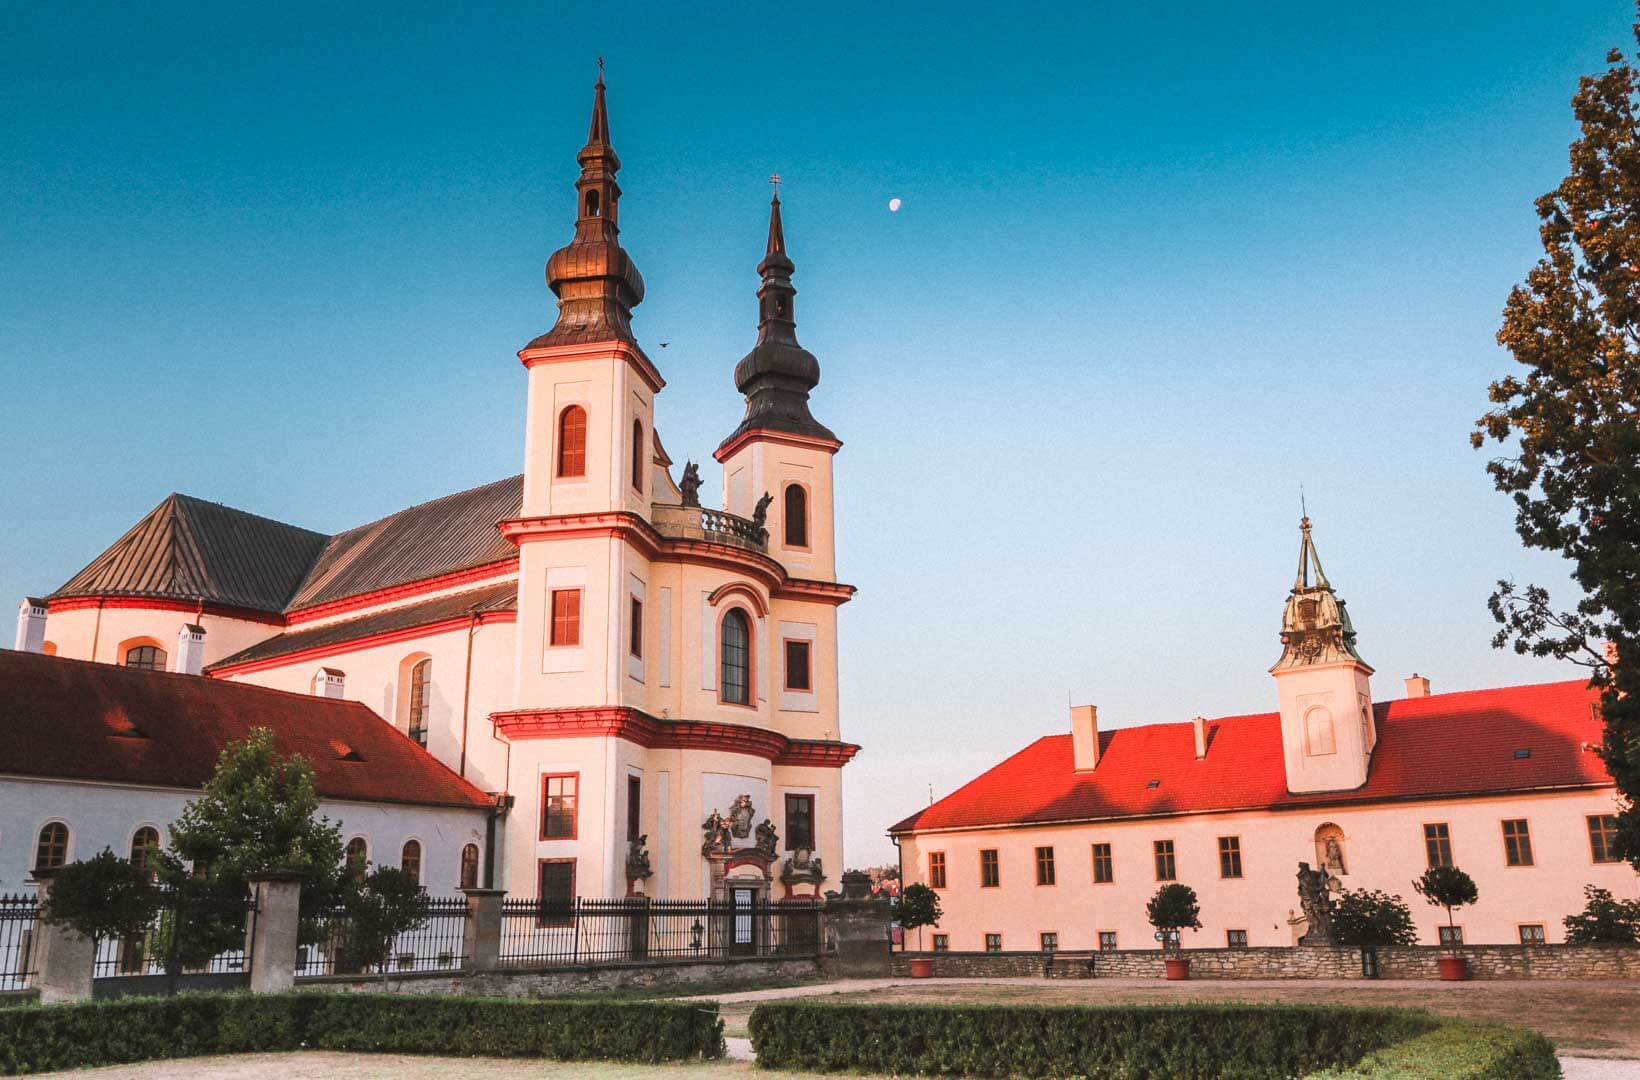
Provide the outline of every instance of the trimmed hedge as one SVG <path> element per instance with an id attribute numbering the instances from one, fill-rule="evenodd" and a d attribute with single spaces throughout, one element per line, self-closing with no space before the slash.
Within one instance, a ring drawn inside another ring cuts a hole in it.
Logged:
<path id="1" fill-rule="evenodd" d="M 1259 1080 L 1344 1068 L 1325 1075 L 1341 1080 L 1386 1080 L 1390 1077 L 1433 1077 L 1481 1080 L 1559 1076 L 1551 1045 L 1539 1035 L 1503 1027 L 1446 1022 L 1419 1010 L 1223 1004 L 1120 1006 L 897 1005 L 779 1002 L 758 1005 L 750 1017 L 750 1031 L 761 1067 L 811 1070 L 990 1076 L 1092 1076 Z"/>
<path id="2" fill-rule="evenodd" d="M 132 998 L 64 1005 L 0 1008 L 0 1072 L 12 1074 L 214 1054 L 320 1049 L 393 1053 L 654 1062 L 721 1057 L 725 1049 L 716 1004 L 651 1001 L 545 1000 L 301 992 L 275 995 L 187 994 L 164 998 Z"/>

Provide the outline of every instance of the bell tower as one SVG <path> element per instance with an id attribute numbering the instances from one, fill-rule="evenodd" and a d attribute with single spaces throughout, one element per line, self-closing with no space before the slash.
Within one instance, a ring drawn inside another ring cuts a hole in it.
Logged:
<path id="1" fill-rule="evenodd" d="M 1362 660 L 1355 648 L 1356 635 L 1344 606 L 1325 576 L 1313 540 L 1308 516 L 1301 519 L 1301 546 L 1296 580 L 1285 605 L 1281 634 L 1283 653 L 1270 672 L 1277 682 L 1287 790 L 1296 793 L 1352 790 L 1365 784 L 1376 737 L 1369 680 L 1374 670 Z"/>

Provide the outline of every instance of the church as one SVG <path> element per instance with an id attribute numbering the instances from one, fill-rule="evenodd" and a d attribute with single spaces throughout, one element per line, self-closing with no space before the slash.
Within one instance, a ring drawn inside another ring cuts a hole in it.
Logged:
<path id="1" fill-rule="evenodd" d="M 174 680 L 242 685 L 242 696 L 212 698 L 225 714 L 276 696 L 271 718 L 343 716 L 326 698 L 352 703 L 397 742 L 350 758 L 362 773 L 391 751 L 405 790 L 373 790 L 378 801 L 412 803 L 437 788 L 466 813 L 488 806 L 485 828 L 461 824 L 461 885 L 482 883 L 521 896 L 715 898 L 746 902 L 822 895 L 842 871 L 840 770 L 859 749 L 841 738 L 837 694 L 837 610 L 855 591 L 835 578 L 832 462 L 842 443 L 809 409 L 820 365 L 796 340 L 792 274 L 777 191 L 761 260 L 757 341 L 732 372 L 745 417 L 712 452 L 722 472 L 722 510 L 702 505 L 699 467 L 688 462 L 677 477 L 656 426 L 665 379 L 630 327 L 645 282 L 618 237 L 622 194 L 601 74 L 573 193 L 574 237 L 547 259 L 545 279 L 559 302 L 556 323 L 521 349 L 526 417 L 522 473 L 424 503 L 333 536 L 174 493 L 53 593 L 21 604 L 16 649 L 58 658 L 29 658 L 30 707 L 42 722 L 64 698 L 97 687 L 105 722 L 141 728 L 143 702 L 189 700 Z M 31 800 L 0 823 L 6 865 L 35 856 L 50 829 L 77 858 L 95 853 L 73 842 L 75 807 Z M 134 669 L 119 680 L 89 678 L 84 661 Z M 397 839 L 369 847 L 371 862 L 399 863 Z M 143 783 L 186 789 L 197 775 L 143 779 Z M 470 846 L 482 847 L 483 875 L 469 874 Z M 0 764 L 3 785 L 31 764 Z M 129 776 L 88 776 L 86 782 L 131 783 Z"/>
<path id="2" fill-rule="evenodd" d="M 938 890 L 944 917 L 924 945 L 938 951 L 1112 950 L 1156 948 L 1145 904 L 1161 885 L 1180 881 L 1196 890 L 1203 929 L 1181 936 L 1185 949 L 1293 945 L 1309 930 L 1296 875 L 1302 864 L 1332 890 L 1380 889 L 1409 901 L 1422 944 L 1533 944 L 1564 941 L 1562 918 L 1583 909 L 1585 883 L 1627 898 L 1636 895 L 1636 873 L 1614 852 L 1616 788 L 1596 751 L 1604 732 L 1596 693 L 1584 680 L 1441 694 L 1417 673 L 1406 679 L 1405 698 L 1376 702 L 1351 617 L 1323 571 L 1307 516 L 1301 522 L 1298 570 L 1281 615 L 1279 658 L 1271 669 L 1278 711 L 1100 730 L 1095 705 L 1072 707 L 1069 733 L 1043 736 L 951 794 L 891 826 L 905 880 Z M 1429 866 L 1456 865 L 1476 880 L 1479 902 L 1459 910 L 1455 925 L 1413 891 L 1412 884 Z"/>

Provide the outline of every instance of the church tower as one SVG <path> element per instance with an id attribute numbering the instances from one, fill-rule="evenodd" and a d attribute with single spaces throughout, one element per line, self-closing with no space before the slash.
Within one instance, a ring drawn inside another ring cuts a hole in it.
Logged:
<path id="1" fill-rule="evenodd" d="M 1356 635 L 1344 606 L 1325 576 L 1312 537 L 1308 516 L 1301 520 L 1301 546 L 1296 580 L 1285 606 L 1281 634 L 1283 653 L 1270 672 L 1277 681 L 1287 788 L 1294 793 L 1353 790 L 1365 784 L 1376 737 L 1369 680 L 1373 672 L 1355 650 Z"/>

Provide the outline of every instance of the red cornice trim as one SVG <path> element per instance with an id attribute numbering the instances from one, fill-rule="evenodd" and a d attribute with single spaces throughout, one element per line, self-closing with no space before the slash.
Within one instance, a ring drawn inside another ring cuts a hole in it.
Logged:
<path id="1" fill-rule="evenodd" d="M 714 453 L 714 459 L 721 463 L 751 441 L 762 441 L 808 449 L 816 449 L 835 454 L 843 445 L 841 441 L 802 435 L 765 428 L 754 428 L 742 432 L 723 443 Z"/>
<path id="2" fill-rule="evenodd" d="M 124 595 L 66 597 L 47 600 L 48 614 L 90 608 L 119 609 L 142 609 L 186 612 L 191 614 L 202 609 L 199 602 L 166 598 Z M 220 604 L 207 601 L 202 605 L 205 614 L 275 626 L 284 626 L 287 622 L 281 614 Z"/>
<path id="3" fill-rule="evenodd" d="M 472 616 L 461 615 L 436 622 L 363 636 L 231 665 L 218 664 L 207 667 L 206 672 L 211 678 L 250 673 L 411 639 L 459 630 L 467 626 Z M 502 610 L 480 613 L 478 624 L 516 622 L 517 611 Z"/>
<path id="4" fill-rule="evenodd" d="M 665 385 L 665 381 L 656 367 L 639 347 L 617 340 L 602 342 L 520 349 L 518 355 L 521 362 L 527 369 L 542 364 L 609 358 L 615 356 L 628 362 L 649 387 L 651 393 L 658 393 Z"/>
<path id="5" fill-rule="evenodd" d="M 761 757 L 777 765 L 794 765 L 814 767 L 842 767 L 859 751 L 858 745 L 818 740 L 793 740 L 775 731 L 750 726 L 716 722 L 660 719 L 631 707 L 594 707 L 509 710 L 489 714 L 499 733 L 510 739 L 554 739 L 588 737 L 617 737 L 650 749 L 688 749 L 717 751 Z"/>
<path id="6" fill-rule="evenodd" d="M 769 614 L 767 607 L 763 600 L 754 589 L 744 582 L 734 581 L 720 586 L 709 595 L 708 602 L 711 606 L 718 606 L 725 597 L 736 594 L 747 597 L 751 602 L 755 612 L 760 617 L 765 617 Z"/>
<path id="7" fill-rule="evenodd" d="M 493 577 L 498 577 L 517 572 L 520 560 L 516 556 L 479 565 L 428 578 L 407 582 L 289 611 L 286 615 L 286 625 L 295 626 L 322 618 L 419 596 Z"/>

